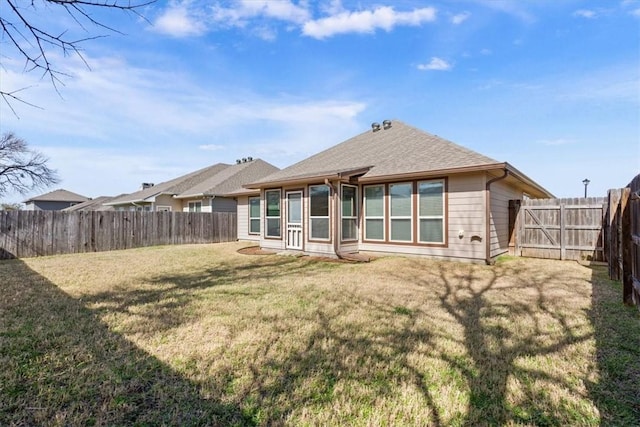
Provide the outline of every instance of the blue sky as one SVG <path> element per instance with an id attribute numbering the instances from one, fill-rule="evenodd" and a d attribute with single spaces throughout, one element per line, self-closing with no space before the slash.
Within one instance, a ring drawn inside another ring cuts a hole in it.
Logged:
<path id="1" fill-rule="evenodd" d="M 87 25 L 88 34 L 53 6 L 37 9 L 34 18 L 56 31 L 70 27 L 72 36 L 109 35 L 83 43 L 85 64 L 78 58 L 51 51 L 56 66 L 67 74 L 57 91 L 38 72 L 24 72 L 24 62 L 3 42 L 0 82 L 4 91 L 27 87 L 20 95 L 40 109 L 13 103 L 17 118 L 5 104 L 0 105 L 0 132 L 12 131 L 49 157 L 63 181 L 57 186 L 91 197 L 137 191 L 141 182 L 160 182 L 211 164 L 251 156 L 284 167 L 360 133 L 384 119 L 397 119 L 501 161 L 507 161 L 559 197 L 583 196 L 583 178 L 590 178 L 589 195 L 605 196 L 607 189 L 625 186 L 640 170 L 640 0 L 581 1 L 567 0 L 336 1 L 159 1 L 141 10 L 148 22 L 132 14 L 99 10 L 95 16 L 125 34 L 117 34 Z M 27 198 L 13 194 L 5 201 L 18 201 Z"/>

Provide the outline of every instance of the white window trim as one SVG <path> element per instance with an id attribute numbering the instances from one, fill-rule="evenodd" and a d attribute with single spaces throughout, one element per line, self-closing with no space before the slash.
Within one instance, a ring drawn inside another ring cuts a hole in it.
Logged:
<path id="1" fill-rule="evenodd" d="M 309 206 L 308 210 L 309 214 L 309 230 L 308 239 L 311 241 L 331 241 L 331 223 L 330 219 L 331 205 L 331 187 L 325 184 L 320 184 L 316 185 L 309 185 Z M 327 204 L 328 216 L 311 216 L 311 189 L 315 187 L 325 187 L 328 189 L 327 198 Z M 327 238 L 313 237 L 313 223 L 312 219 L 327 219 L 328 229 Z"/>
<path id="2" fill-rule="evenodd" d="M 382 242 L 386 241 L 386 222 L 385 209 L 387 192 L 386 185 L 382 184 L 377 184 L 373 185 L 369 185 L 363 186 L 363 208 L 364 212 L 363 219 L 363 240 L 368 241 L 378 242 Z M 382 187 L 383 192 L 382 199 L 382 216 L 368 216 L 366 210 L 366 189 L 371 187 Z M 368 219 L 382 220 L 383 228 L 383 235 L 382 239 L 375 239 L 367 238 L 367 232 L 366 228 L 367 220 Z"/>
<path id="3" fill-rule="evenodd" d="M 253 235 L 260 235 L 261 231 L 260 221 L 261 219 L 260 214 L 260 210 L 259 208 L 258 211 L 258 216 L 256 217 L 252 217 L 251 214 L 251 201 L 252 199 L 256 200 L 257 198 L 258 202 L 258 207 L 260 208 L 260 196 L 252 196 L 248 197 L 247 205 L 248 209 L 248 219 L 249 223 L 248 234 Z M 258 228 L 260 229 L 256 232 L 251 232 L 251 226 L 252 220 L 257 220 L 259 225 Z"/>
<path id="4" fill-rule="evenodd" d="M 282 189 L 269 189 L 265 190 L 264 201 L 265 204 L 264 209 L 265 221 L 264 234 L 265 238 L 282 238 Z M 267 192 L 278 192 L 279 208 L 279 216 L 268 216 L 268 199 Z M 280 226 L 279 228 L 280 232 L 278 235 L 267 235 L 269 229 L 268 224 L 268 219 L 278 219 Z"/>
<path id="5" fill-rule="evenodd" d="M 155 207 L 155 211 L 165 211 L 170 212 L 172 211 L 172 207 L 171 206 L 163 205 L 159 205 Z"/>
<path id="6" fill-rule="evenodd" d="M 396 183 L 389 183 L 389 196 L 388 200 L 389 206 L 389 242 L 412 244 L 414 241 L 414 229 L 413 225 L 414 199 L 413 195 L 414 193 L 414 187 L 413 182 L 400 182 Z M 410 202 L 410 216 L 394 216 L 392 213 L 392 200 L 391 187 L 395 185 L 409 185 L 411 189 Z M 392 240 L 392 223 L 394 219 L 400 220 L 404 220 L 409 219 L 410 225 L 410 231 L 411 235 L 409 240 Z"/>
<path id="7" fill-rule="evenodd" d="M 437 179 L 435 180 L 423 180 L 417 182 L 416 192 L 418 197 L 418 206 L 420 206 L 420 196 L 419 187 L 421 183 L 429 183 L 440 182 L 442 185 L 442 215 L 434 215 L 420 216 L 419 208 L 417 213 L 418 229 L 418 242 L 424 244 L 444 244 L 446 240 L 445 207 L 445 179 Z M 442 241 L 437 242 L 435 241 L 424 241 L 420 240 L 421 232 L 421 219 L 442 219 Z"/>
<path id="8" fill-rule="evenodd" d="M 355 196 L 354 211 L 352 216 L 343 216 L 342 202 L 342 197 L 341 197 L 340 204 L 341 202 L 340 211 L 341 218 L 340 225 L 340 237 L 342 242 L 347 242 L 358 241 L 359 232 L 358 221 L 358 212 L 359 208 L 358 203 L 358 187 L 353 185 L 346 184 L 342 184 L 341 189 L 341 196 L 345 195 L 343 189 L 347 187 L 355 189 Z M 351 238 L 345 239 L 343 233 L 343 219 L 351 220 L 355 220 L 355 237 Z"/>

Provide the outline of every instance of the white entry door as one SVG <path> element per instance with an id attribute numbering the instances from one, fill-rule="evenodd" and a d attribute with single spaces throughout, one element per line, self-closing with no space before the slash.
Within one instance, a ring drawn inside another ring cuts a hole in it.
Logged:
<path id="1" fill-rule="evenodd" d="M 302 249 L 303 231 L 302 218 L 302 191 L 287 192 L 287 234 L 286 247 L 289 249 Z"/>

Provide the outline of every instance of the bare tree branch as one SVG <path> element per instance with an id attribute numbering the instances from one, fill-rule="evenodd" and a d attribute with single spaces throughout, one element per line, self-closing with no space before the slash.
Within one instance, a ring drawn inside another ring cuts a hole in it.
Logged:
<path id="1" fill-rule="evenodd" d="M 59 179 L 56 171 L 48 167 L 47 163 L 49 159 L 41 153 L 33 150 L 29 149 L 27 144 L 23 139 L 16 137 L 12 132 L 3 134 L 0 138 L 0 197 L 10 191 L 15 191 L 21 194 L 24 194 L 36 188 L 43 188 L 58 183 Z"/>
<path id="2" fill-rule="evenodd" d="M 0 0 L 0 27 L 2 31 L 2 39 L 6 40 L 7 44 L 15 49 L 16 54 L 25 60 L 24 71 L 29 72 L 37 70 L 42 70 L 42 77 L 48 79 L 59 95 L 59 85 L 63 85 L 63 77 L 69 76 L 52 62 L 50 54 L 54 51 L 60 51 L 64 56 L 75 55 L 89 68 L 88 63 L 82 54 L 81 43 L 103 37 L 106 35 L 90 35 L 84 38 L 72 38 L 66 30 L 58 34 L 34 23 L 30 20 L 25 7 L 20 0 Z M 144 1 L 138 3 L 127 0 L 32 0 L 27 4 L 30 9 L 36 10 L 47 5 L 52 5 L 64 9 L 81 30 L 89 34 L 86 24 L 115 33 L 123 34 L 116 29 L 105 24 L 92 16 L 90 10 L 101 9 L 113 9 L 130 13 L 146 20 L 138 11 L 156 0 Z M 11 105 L 11 101 L 18 101 L 29 105 L 33 105 L 16 95 L 19 90 L 10 90 L 0 87 L 0 95 L 9 106 L 13 113 L 17 114 Z"/>

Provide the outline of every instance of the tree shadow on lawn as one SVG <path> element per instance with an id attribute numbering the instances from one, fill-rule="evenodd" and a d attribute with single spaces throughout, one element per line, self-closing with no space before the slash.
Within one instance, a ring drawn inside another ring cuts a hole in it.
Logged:
<path id="1" fill-rule="evenodd" d="M 622 283 L 609 280 L 606 267 L 592 265 L 592 308 L 589 314 L 595 330 L 596 353 L 599 377 L 597 382 L 591 381 L 587 383 L 589 391 L 601 414 L 602 425 L 613 426 L 623 426 L 640 425 L 640 314 L 636 308 L 625 306 L 622 302 Z"/>
<path id="2" fill-rule="evenodd" d="M 0 425 L 253 425 L 252 421 L 235 405 L 202 398 L 197 384 L 188 381 L 168 366 L 109 329 L 94 312 L 88 309 L 80 301 L 70 297 L 45 278 L 32 270 L 19 260 L 0 261 L 0 365 Z"/>
<path id="3" fill-rule="evenodd" d="M 436 292 L 440 306 L 462 330 L 462 344 L 465 350 L 465 356 L 440 353 L 439 357 L 462 375 L 469 389 L 468 407 L 462 419 L 457 421 L 462 425 L 504 425 L 510 423 L 545 425 L 589 424 L 593 415 L 574 402 L 567 402 L 553 395 L 551 388 L 558 387 L 577 397 L 581 394 L 576 385 L 562 375 L 545 365 L 544 358 L 566 351 L 592 338 L 593 334 L 572 318 L 571 310 L 559 310 L 549 289 L 562 283 L 567 274 L 559 270 L 543 273 L 530 270 L 522 263 L 489 267 L 483 266 L 456 266 L 457 273 L 452 273 L 449 263 L 434 264 L 439 272 L 422 274 L 416 269 L 414 283 L 429 292 Z M 509 382 L 517 383 L 521 394 L 516 397 L 509 394 Z M 520 292 L 523 299 L 516 299 Z"/>
<path id="4" fill-rule="evenodd" d="M 254 283 L 266 284 L 270 279 L 285 276 L 295 277 L 301 274 L 309 276 L 334 268 L 335 264 L 274 255 L 259 258 L 253 258 L 251 263 L 236 264 L 223 262 L 206 269 L 187 273 L 171 274 L 163 274 L 145 279 L 142 287 L 138 286 L 119 286 L 111 290 L 90 294 L 82 298 L 84 303 L 98 312 L 105 314 L 114 312 L 134 316 L 142 320 L 128 323 L 126 333 L 138 333 L 151 334 L 172 329 L 194 319 L 197 314 L 183 308 L 202 297 L 201 292 L 214 291 L 221 295 L 258 298 L 269 290 L 254 288 L 248 290 L 241 285 L 250 285 Z"/>

